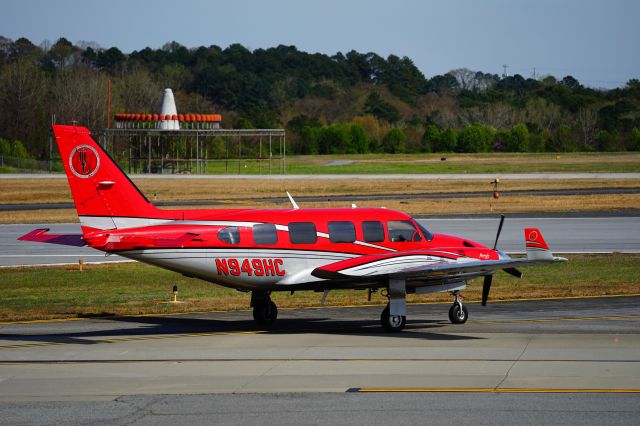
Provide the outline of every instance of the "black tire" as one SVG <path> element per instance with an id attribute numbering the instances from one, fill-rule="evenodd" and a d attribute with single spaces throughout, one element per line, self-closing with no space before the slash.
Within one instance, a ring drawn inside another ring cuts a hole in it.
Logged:
<path id="1" fill-rule="evenodd" d="M 388 304 L 382 312 L 380 319 L 383 329 L 388 332 L 399 332 L 403 330 L 406 324 L 406 316 L 390 316 L 389 311 L 389 306 Z"/>
<path id="2" fill-rule="evenodd" d="M 263 303 L 254 306 L 253 313 L 254 320 L 258 323 L 264 325 L 269 325 L 275 322 L 278 312 L 276 304 L 270 300 Z"/>
<path id="3" fill-rule="evenodd" d="M 462 311 L 460 311 L 459 303 L 454 303 L 451 307 L 449 311 L 449 318 L 452 324 L 463 324 L 467 322 L 468 316 L 468 311 L 466 306 L 462 305 Z"/>

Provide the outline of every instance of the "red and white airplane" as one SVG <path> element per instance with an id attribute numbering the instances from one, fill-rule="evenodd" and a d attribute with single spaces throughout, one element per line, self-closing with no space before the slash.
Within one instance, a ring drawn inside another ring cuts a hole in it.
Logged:
<path id="1" fill-rule="evenodd" d="M 71 189 L 83 233 L 75 236 L 47 234 L 48 229 L 35 230 L 19 239 L 23 240 L 75 245 L 84 245 L 242 291 L 250 291 L 254 319 L 260 324 L 270 324 L 277 318 L 277 308 L 270 298 L 271 292 L 309 290 L 326 292 L 335 289 L 383 290 L 389 301 L 381 316 L 381 324 L 386 331 L 401 331 L 406 323 L 406 293 L 450 292 L 455 300 L 448 313 L 452 323 L 464 323 L 469 316 L 459 293 L 473 277 L 484 277 L 482 304 L 486 304 L 494 273 L 501 270 L 518 277 L 522 275 L 515 267 L 566 260 L 552 255 L 539 230 L 532 228 L 525 229 L 526 258 L 511 258 L 499 250 L 463 238 L 433 233 L 405 213 L 382 208 L 300 209 L 292 199 L 293 209 L 260 209 L 166 210 L 155 208 L 112 159 L 91 137 L 88 129 L 74 126 L 54 125 L 53 129 Z M 501 220 L 496 243 L 502 227 Z"/>

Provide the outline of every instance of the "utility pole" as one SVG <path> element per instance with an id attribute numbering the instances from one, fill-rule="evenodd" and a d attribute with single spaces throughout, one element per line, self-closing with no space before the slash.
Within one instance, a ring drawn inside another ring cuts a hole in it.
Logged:
<path id="1" fill-rule="evenodd" d="M 533 67 L 533 71 L 532 76 L 535 81 L 536 78 L 536 67 Z"/>
<path id="2" fill-rule="evenodd" d="M 503 72 L 502 77 L 505 78 L 507 77 L 507 68 L 510 67 L 506 64 L 504 64 L 502 65 L 503 69 Z"/>

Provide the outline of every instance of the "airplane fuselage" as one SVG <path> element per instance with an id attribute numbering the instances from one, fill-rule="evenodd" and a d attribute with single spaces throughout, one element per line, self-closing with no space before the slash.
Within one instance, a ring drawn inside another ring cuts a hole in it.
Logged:
<path id="1" fill-rule="evenodd" d="M 313 271 L 322 266 L 366 255 L 379 257 L 367 268 L 363 267 L 355 286 L 369 287 L 379 281 L 381 286 L 386 285 L 384 280 L 379 280 L 380 272 L 391 273 L 413 266 L 435 263 L 498 259 L 499 253 L 475 242 L 441 234 L 432 234 L 407 214 L 382 208 L 351 208 L 347 209 L 298 209 L 207 211 L 203 210 L 166 211 L 166 219 L 119 218 L 119 229 L 96 229 L 105 222 L 99 217 L 80 217 L 85 233 L 84 239 L 91 247 L 227 286 L 247 290 L 289 290 L 297 288 L 354 288 L 353 280 L 342 285 L 339 279 L 329 279 L 313 275 Z"/>

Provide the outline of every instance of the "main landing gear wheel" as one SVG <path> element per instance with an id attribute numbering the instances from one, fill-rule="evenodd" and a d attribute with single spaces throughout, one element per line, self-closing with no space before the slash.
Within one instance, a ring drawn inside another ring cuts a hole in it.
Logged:
<path id="1" fill-rule="evenodd" d="M 467 307 L 457 302 L 454 302 L 449 311 L 449 318 L 452 324 L 463 324 L 467 321 L 468 317 L 468 312 Z"/>
<path id="2" fill-rule="evenodd" d="M 275 322 L 278 312 L 276 304 L 270 300 L 267 300 L 263 302 L 255 305 L 253 309 L 253 316 L 255 321 L 260 324 L 265 325 L 269 325 Z"/>
<path id="3" fill-rule="evenodd" d="M 406 316 L 390 316 L 390 310 L 389 305 L 387 305 L 381 314 L 380 318 L 383 329 L 388 332 L 399 332 L 405 327 L 406 323 Z"/>

